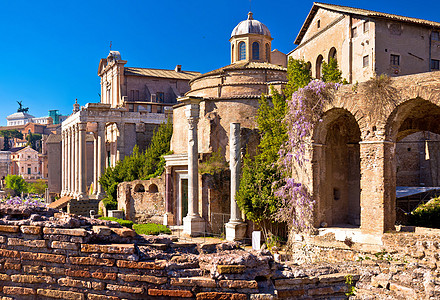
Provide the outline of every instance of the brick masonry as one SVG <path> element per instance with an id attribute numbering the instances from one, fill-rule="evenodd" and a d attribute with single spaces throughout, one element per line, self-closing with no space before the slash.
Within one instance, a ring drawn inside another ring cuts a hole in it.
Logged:
<path id="1" fill-rule="evenodd" d="M 335 274 L 298 280 L 288 267 L 274 262 L 273 256 L 267 251 L 253 252 L 245 251 L 233 243 L 208 244 L 180 243 L 175 238 L 167 236 L 147 236 L 129 235 L 115 223 L 58 213 L 48 209 L 42 209 L 30 219 L 30 209 L 9 209 L 0 203 L 0 223 L 5 223 L 0 228 L 0 299 L 111 299 L 273 299 L 289 299 L 294 295 L 306 298 L 314 297 L 315 295 L 341 297 L 348 288 L 345 282 L 345 275 Z M 8 212 L 14 216 L 14 220 L 1 219 Z M 107 230 L 103 230 L 107 224 Z"/>

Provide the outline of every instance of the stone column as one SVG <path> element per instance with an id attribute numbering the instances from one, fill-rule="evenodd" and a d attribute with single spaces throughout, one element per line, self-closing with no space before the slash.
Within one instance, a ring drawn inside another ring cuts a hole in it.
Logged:
<path id="1" fill-rule="evenodd" d="M 78 174 L 79 170 L 78 161 L 79 152 L 78 141 L 78 131 L 77 124 L 73 126 L 73 161 L 72 159 L 73 167 L 73 193 L 76 198 L 78 191 Z"/>
<path id="2" fill-rule="evenodd" d="M 365 234 L 373 234 L 380 235 L 388 231 L 394 231 L 395 215 L 396 188 L 395 159 L 395 143 L 388 141 L 360 141 L 361 171 L 361 232 Z"/>
<path id="3" fill-rule="evenodd" d="M 231 201 L 230 206 L 230 210 L 231 214 L 229 222 L 225 224 L 226 232 L 226 240 L 231 241 L 240 240 L 244 238 L 246 233 L 246 225 L 243 221 L 241 217 L 241 213 L 235 198 L 237 192 L 239 188 L 240 181 L 241 167 L 241 151 L 240 128 L 240 123 L 231 123 L 230 126 L 229 151 L 230 151 L 230 169 L 231 173 L 230 190 L 230 199 Z"/>
<path id="4" fill-rule="evenodd" d="M 94 132 L 93 135 L 94 139 L 93 158 L 93 195 L 96 195 L 97 193 L 97 187 L 99 178 L 98 175 L 98 168 L 97 170 L 98 164 L 98 136 L 97 132 Z"/>
<path id="5" fill-rule="evenodd" d="M 97 142 L 98 143 L 97 154 L 98 159 L 97 160 L 97 175 L 99 181 L 99 178 L 103 175 L 105 168 L 106 159 L 105 134 L 105 123 L 98 123 Z M 97 188 L 97 197 L 100 199 L 104 198 L 105 194 L 100 183 L 98 181 Z"/>
<path id="6" fill-rule="evenodd" d="M 116 139 L 116 156 L 115 163 L 124 159 L 125 155 L 125 123 L 118 123 L 116 124 L 118 133 Z"/>
<path id="7" fill-rule="evenodd" d="M 199 118 L 199 100 L 193 99 L 189 99 L 189 103 L 186 106 L 185 113 L 189 124 L 188 131 L 188 215 L 183 220 L 183 227 L 184 225 L 183 233 L 192 236 L 201 235 L 205 230 L 205 222 L 200 216 L 198 210 L 199 203 L 198 178 L 198 143 L 197 126 Z"/>
<path id="8" fill-rule="evenodd" d="M 66 149 L 65 132 L 66 131 L 62 131 L 61 136 L 62 137 L 61 144 L 61 185 L 62 183 L 61 190 L 61 195 L 62 197 L 65 195 L 66 191 L 66 175 L 65 177 L 66 171 L 66 157 L 65 153 Z"/>
<path id="9" fill-rule="evenodd" d="M 68 196 L 72 196 L 73 190 L 73 167 L 72 169 L 73 163 L 73 133 L 72 128 L 68 128 L 67 131 L 68 146 L 67 151 L 68 168 L 66 176 L 68 177 L 67 180 L 68 190 L 67 194 Z"/>
<path id="10" fill-rule="evenodd" d="M 172 172 L 172 168 L 170 167 L 166 167 L 165 170 L 165 212 L 164 219 L 163 221 L 164 225 L 174 225 L 173 206 L 173 191 Z"/>
<path id="11" fill-rule="evenodd" d="M 87 198 L 87 192 L 86 194 L 87 187 L 86 180 L 87 176 L 86 161 L 86 133 L 87 123 L 78 123 L 78 133 L 77 131 L 78 138 L 78 145 L 77 143 L 78 151 L 78 158 L 77 162 L 78 168 L 78 175 L 77 180 L 78 184 L 77 195 L 78 200 L 82 200 Z"/>

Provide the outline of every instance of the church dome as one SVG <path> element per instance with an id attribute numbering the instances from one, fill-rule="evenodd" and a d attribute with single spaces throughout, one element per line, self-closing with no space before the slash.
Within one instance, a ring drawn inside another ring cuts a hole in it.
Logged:
<path id="1" fill-rule="evenodd" d="M 257 34 L 264 35 L 270 37 L 271 37 L 270 31 L 269 30 L 264 24 L 257 20 L 255 20 L 254 21 L 252 12 L 248 12 L 248 19 L 241 22 L 236 26 L 232 32 L 231 37 L 232 37 L 245 34 Z"/>

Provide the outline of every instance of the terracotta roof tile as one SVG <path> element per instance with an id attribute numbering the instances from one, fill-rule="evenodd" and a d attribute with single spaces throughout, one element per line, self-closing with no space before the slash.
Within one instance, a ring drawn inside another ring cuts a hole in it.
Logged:
<path id="1" fill-rule="evenodd" d="M 141 68 L 125 67 L 124 70 L 125 75 L 138 76 L 156 77 L 163 78 L 178 79 L 185 80 L 189 80 L 201 74 L 200 72 L 189 71 L 185 71 L 177 72 L 173 70 L 157 69 L 145 68 Z"/>

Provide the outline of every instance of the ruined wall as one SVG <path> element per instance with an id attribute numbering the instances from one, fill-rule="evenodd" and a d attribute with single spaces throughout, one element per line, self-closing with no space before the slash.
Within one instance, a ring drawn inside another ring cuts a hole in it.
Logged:
<path id="1" fill-rule="evenodd" d="M 7 297 L 2 299 L 68 299 L 83 300 L 156 299 L 233 299 L 237 300 L 260 299 L 298 299 L 314 297 L 343 297 L 349 288 L 345 281 L 348 274 L 342 274 L 333 269 L 309 270 L 300 270 L 279 264 L 274 262 L 273 257 L 268 251 L 252 252 L 244 251 L 232 243 L 206 244 L 181 243 L 172 237 L 136 236 L 132 229 L 120 228 L 117 223 L 72 216 L 45 209 L 31 209 L 27 207 L 7 207 L 0 204 L 0 216 L 4 225 L 0 225 L 0 296 Z M 353 273 L 354 283 L 359 278 Z M 6 214 L 14 217 L 5 220 Z"/>
<path id="2" fill-rule="evenodd" d="M 117 197 L 119 210 L 124 210 L 126 219 L 131 220 L 137 223 L 162 223 L 165 212 L 165 187 L 164 176 L 147 180 L 137 180 L 129 182 L 119 183 Z"/>

